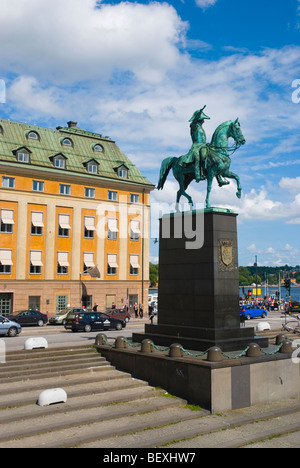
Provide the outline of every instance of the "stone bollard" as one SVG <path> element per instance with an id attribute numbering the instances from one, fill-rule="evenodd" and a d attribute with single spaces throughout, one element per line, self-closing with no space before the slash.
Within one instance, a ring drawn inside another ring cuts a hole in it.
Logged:
<path id="1" fill-rule="evenodd" d="M 122 349 L 127 348 L 127 344 L 125 338 L 123 337 L 118 337 L 115 341 L 115 348 L 120 349 Z"/>
<path id="2" fill-rule="evenodd" d="M 287 339 L 282 342 L 282 346 L 280 350 L 280 353 L 293 353 L 292 341 L 291 341 Z"/>
<path id="3" fill-rule="evenodd" d="M 282 342 L 286 340 L 286 335 L 284 334 L 280 334 L 276 336 L 276 344 L 277 346 L 281 344 Z"/>
<path id="4" fill-rule="evenodd" d="M 249 357 L 259 357 L 261 354 L 261 350 L 259 345 L 255 343 L 251 343 L 249 346 L 249 348 L 246 354 L 248 358 Z"/>
<path id="5" fill-rule="evenodd" d="M 182 348 L 180 344 L 172 344 L 170 347 L 169 353 L 169 357 L 175 358 L 182 357 L 183 357 L 183 350 L 180 348 Z"/>
<path id="6" fill-rule="evenodd" d="M 141 352 L 144 353 L 150 353 L 154 351 L 153 344 L 153 342 L 152 341 L 148 339 L 144 339 L 141 344 Z"/>
<path id="7" fill-rule="evenodd" d="M 223 361 L 223 358 L 222 351 L 220 348 L 216 347 L 213 347 L 208 350 L 207 361 L 214 362 L 218 362 Z"/>
<path id="8" fill-rule="evenodd" d="M 95 339 L 95 344 L 96 346 L 100 346 L 107 345 L 107 336 L 104 334 L 98 334 Z"/>

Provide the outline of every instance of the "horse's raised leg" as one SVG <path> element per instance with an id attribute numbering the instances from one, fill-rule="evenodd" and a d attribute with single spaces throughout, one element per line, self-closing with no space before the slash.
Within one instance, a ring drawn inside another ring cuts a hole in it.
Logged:
<path id="1" fill-rule="evenodd" d="M 226 171 L 226 172 L 222 174 L 225 178 L 226 177 L 236 180 L 238 190 L 236 194 L 236 195 L 240 200 L 242 193 L 242 187 L 240 181 L 240 179 L 238 175 L 230 171 Z"/>

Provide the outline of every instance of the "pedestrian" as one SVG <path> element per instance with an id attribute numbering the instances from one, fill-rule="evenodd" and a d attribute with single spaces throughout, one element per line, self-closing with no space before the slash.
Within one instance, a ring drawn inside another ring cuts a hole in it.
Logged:
<path id="1" fill-rule="evenodd" d="M 135 318 L 138 318 L 138 307 L 136 303 L 134 305 Z"/>
<path id="2" fill-rule="evenodd" d="M 142 320 L 143 317 L 143 309 L 141 304 L 140 303 L 139 310 L 139 315 Z"/>
<path id="3" fill-rule="evenodd" d="M 93 308 L 93 312 L 97 312 L 98 304 L 95 303 L 94 307 Z"/>

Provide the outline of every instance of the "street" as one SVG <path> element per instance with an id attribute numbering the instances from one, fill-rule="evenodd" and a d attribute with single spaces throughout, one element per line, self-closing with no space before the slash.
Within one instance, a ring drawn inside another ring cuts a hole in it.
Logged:
<path id="1" fill-rule="evenodd" d="M 52 326 L 54 325 L 47 325 L 43 327 L 23 327 L 20 335 L 14 338 L 5 337 L 1 337 L 5 342 L 6 352 L 22 350 L 27 339 L 34 337 L 42 337 L 46 339 L 50 348 L 77 345 L 75 346 L 89 344 L 93 345 L 95 342 L 95 337 L 102 331 L 97 331 L 89 333 L 82 332 L 74 333 L 60 325 Z M 144 331 L 144 324 L 150 322 L 148 317 L 144 317 L 143 319 L 131 319 L 129 323 L 127 323 L 126 328 L 120 331 L 111 330 L 103 332 L 107 335 L 108 339 L 114 339 L 119 336 L 123 336 L 127 338 L 131 338 L 132 333 L 136 331 Z"/>
<path id="2" fill-rule="evenodd" d="M 0 337 L 5 341 L 6 351 L 16 351 L 24 349 L 25 342 L 28 338 L 35 337 L 42 337 L 46 339 L 50 348 L 77 345 L 94 344 L 95 338 L 100 332 L 83 333 L 83 332 L 73 333 L 62 326 L 51 326 L 47 325 L 41 328 L 37 327 L 23 327 L 22 332 L 19 336 L 14 338 Z M 110 330 L 105 332 L 109 340 L 114 339 L 119 336 L 123 336 L 127 338 L 131 338 L 133 332 L 143 332 L 145 323 L 150 323 L 149 319 L 147 316 L 141 319 L 132 318 L 125 328 L 121 331 Z M 268 313 L 268 316 L 264 319 L 254 319 L 245 322 L 245 327 L 256 327 L 259 322 L 266 322 L 270 324 L 271 330 L 282 331 L 282 325 L 285 321 L 285 315 L 278 311 L 273 311 Z M 293 319 L 287 315 L 286 320 L 288 321 Z M 154 319 L 154 323 L 156 323 L 156 319 Z"/>

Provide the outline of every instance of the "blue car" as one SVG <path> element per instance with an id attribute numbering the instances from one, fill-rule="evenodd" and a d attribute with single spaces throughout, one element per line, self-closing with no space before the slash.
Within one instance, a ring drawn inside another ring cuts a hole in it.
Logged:
<path id="1" fill-rule="evenodd" d="M 240 316 L 245 318 L 245 319 L 249 320 L 253 318 L 264 318 L 267 316 L 267 312 L 266 310 L 259 307 L 260 306 L 249 305 L 245 305 L 240 308 Z"/>
<path id="2" fill-rule="evenodd" d="M 6 335 L 10 337 L 14 337 L 21 333 L 22 329 L 20 325 L 16 322 L 12 321 L 7 318 L 0 315 L 0 335 Z"/>

